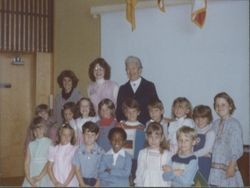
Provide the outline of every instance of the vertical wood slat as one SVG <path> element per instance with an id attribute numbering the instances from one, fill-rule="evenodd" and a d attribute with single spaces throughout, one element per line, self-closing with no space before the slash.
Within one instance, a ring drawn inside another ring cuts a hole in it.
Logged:
<path id="1" fill-rule="evenodd" d="M 0 0 L 0 51 L 13 52 L 52 52 L 53 48 L 53 0 Z"/>

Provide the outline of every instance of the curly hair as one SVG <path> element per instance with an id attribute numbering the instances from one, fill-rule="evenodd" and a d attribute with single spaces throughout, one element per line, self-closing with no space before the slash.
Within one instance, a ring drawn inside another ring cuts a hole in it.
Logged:
<path id="1" fill-rule="evenodd" d="M 63 79 L 66 77 L 70 78 L 72 81 L 72 87 L 75 88 L 76 88 L 79 80 L 73 71 L 69 70 L 63 70 L 57 78 L 57 82 L 60 88 L 63 88 Z"/>
<path id="2" fill-rule="evenodd" d="M 109 80 L 110 78 L 110 73 L 111 69 L 110 66 L 104 58 L 98 57 L 100 58 L 97 58 L 93 61 L 90 63 L 88 72 L 90 80 L 94 82 L 96 81 L 96 79 L 94 75 L 94 71 L 95 67 L 97 64 L 101 66 L 104 70 L 104 78 L 105 80 Z"/>

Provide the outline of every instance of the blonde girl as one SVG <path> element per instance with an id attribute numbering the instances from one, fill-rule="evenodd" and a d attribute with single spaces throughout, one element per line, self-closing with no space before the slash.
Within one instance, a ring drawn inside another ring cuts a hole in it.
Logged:
<path id="1" fill-rule="evenodd" d="M 168 145 L 165 140 L 164 131 L 162 127 L 159 123 L 155 122 L 150 122 L 146 130 L 146 146 L 144 149 L 140 150 L 138 158 L 138 164 L 137 168 L 136 173 L 135 185 L 141 187 L 147 186 L 152 187 L 168 187 L 170 186 L 170 182 L 166 181 L 164 181 L 162 177 L 163 173 L 163 168 L 162 170 L 163 165 L 167 164 L 170 162 L 172 154 L 167 150 L 169 149 Z"/>
<path id="2" fill-rule="evenodd" d="M 176 133 L 178 130 L 180 128 L 185 125 L 186 126 L 193 128 L 195 127 L 194 121 L 192 119 L 192 106 L 190 101 L 185 97 L 178 97 L 173 101 L 172 108 L 172 122 L 170 122 L 168 130 L 168 139 L 170 143 L 170 150 L 174 153 L 176 153 L 178 150 L 178 145 L 176 137 Z"/>
<path id="3" fill-rule="evenodd" d="M 78 182 L 75 175 L 75 171 L 72 164 L 72 160 L 75 152 L 77 148 L 78 147 L 74 146 L 76 141 L 75 142 L 74 129 L 68 124 L 63 124 L 63 125 L 59 130 L 59 140 L 57 145 L 56 146 L 50 147 L 49 154 L 48 158 L 49 158 L 48 170 L 50 179 L 55 187 L 74 187 L 78 186 Z"/>
<path id="4" fill-rule="evenodd" d="M 33 134 L 31 138 L 31 142 L 28 145 L 27 151 L 26 153 L 24 166 L 26 167 L 24 169 L 25 173 L 25 177 L 24 181 L 22 185 L 24 187 L 43 187 L 50 186 L 48 174 L 47 176 L 47 164 L 48 162 L 47 157 L 49 149 L 49 145 L 50 146 L 52 142 L 49 138 L 45 137 L 46 131 L 46 126 L 44 122 L 42 117 L 39 116 L 34 118 L 31 124 L 30 129 L 31 130 Z"/>

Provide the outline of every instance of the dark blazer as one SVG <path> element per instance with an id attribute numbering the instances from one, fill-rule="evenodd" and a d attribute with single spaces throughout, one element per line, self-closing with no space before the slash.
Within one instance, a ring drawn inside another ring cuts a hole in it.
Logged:
<path id="1" fill-rule="evenodd" d="M 154 83 L 148 81 L 142 77 L 141 83 L 140 84 L 136 92 L 134 93 L 129 81 L 123 85 L 121 85 L 118 92 L 117 103 L 116 113 L 116 117 L 118 121 L 123 120 L 127 120 L 122 111 L 122 103 L 128 98 L 134 98 L 139 103 L 141 111 L 140 115 L 138 117 L 138 121 L 145 125 L 148 120 L 150 119 L 147 106 L 149 101 L 154 98 L 157 98 L 158 100 L 158 97 Z"/>

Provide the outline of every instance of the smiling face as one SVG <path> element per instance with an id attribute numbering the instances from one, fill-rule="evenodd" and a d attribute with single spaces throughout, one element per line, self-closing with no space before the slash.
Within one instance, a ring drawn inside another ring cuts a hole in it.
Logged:
<path id="1" fill-rule="evenodd" d="M 162 134 L 160 134 L 156 131 L 154 131 L 149 135 L 147 135 L 147 140 L 150 148 L 153 149 L 160 149 L 160 145 L 164 138 Z"/>
<path id="2" fill-rule="evenodd" d="M 227 119 L 230 115 L 230 111 L 232 108 L 229 104 L 226 99 L 222 98 L 216 98 L 215 103 L 215 110 L 218 115 L 223 119 Z"/>
<path id="3" fill-rule="evenodd" d="M 68 93 L 72 90 L 73 86 L 73 82 L 71 78 L 69 77 L 64 77 L 62 81 L 63 85 L 63 87 L 66 93 Z"/>
<path id="4" fill-rule="evenodd" d="M 192 138 L 189 134 L 181 133 L 180 134 L 177 141 L 178 143 L 178 147 L 180 154 L 187 155 L 192 153 L 192 149 L 195 144 L 195 140 L 193 139 Z"/>
<path id="5" fill-rule="evenodd" d="M 93 74 L 96 80 L 103 79 L 105 75 L 105 69 L 98 64 L 97 63 L 93 71 Z"/>
<path id="6" fill-rule="evenodd" d="M 61 132 L 60 139 L 60 144 L 65 145 L 70 143 L 71 141 L 71 139 L 73 135 L 72 136 L 72 131 L 71 130 L 67 128 L 63 128 Z"/>
<path id="7" fill-rule="evenodd" d="M 162 118 L 162 116 L 164 112 L 165 111 L 158 108 L 149 108 L 149 114 L 151 119 L 157 122 L 160 122 Z"/>
<path id="8" fill-rule="evenodd" d="M 138 79 L 139 79 L 139 78 L 141 74 L 141 70 L 142 72 L 141 68 L 139 68 L 138 64 L 136 62 L 132 62 L 128 64 L 127 63 L 126 69 L 127 75 L 130 81 L 134 81 Z"/>
<path id="9" fill-rule="evenodd" d="M 112 117 L 112 110 L 107 106 L 109 105 L 105 104 L 101 106 L 100 113 L 101 118 L 107 118 L 108 119 Z"/>
<path id="10" fill-rule="evenodd" d="M 128 121 L 133 121 L 131 122 L 136 121 L 137 121 L 137 118 L 140 113 L 136 108 L 127 108 L 125 112 L 126 118 L 127 116 Z"/>
<path id="11" fill-rule="evenodd" d="M 175 117 L 179 118 L 183 117 L 189 113 L 189 110 L 184 103 L 178 103 L 180 104 L 177 103 L 174 107 L 174 111 Z"/>
<path id="12" fill-rule="evenodd" d="M 196 117 L 194 120 L 196 125 L 200 128 L 202 129 L 203 128 L 207 126 L 209 121 L 207 117 Z"/>
<path id="13" fill-rule="evenodd" d="M 119 132 L 114 132 L 112 136 L 110 141 L 112 146 L 113 151 L 116 153 L 120 151 L 124 145 L 125 143 L 125 141 L 121 133 Z"/>
<path id="14" fill-rule="evenodd" d="M 74 117 L 74 113 L 70 110 L 72 109 L 64 109 L 63 113 L 65 121 L 68 122 L 70 122 Z"/>
<path id="15" fill-rule="evenodd" d="M 97 137 L 98 139 L 98 134 L 97 134 L 94 132 L 92 132 L 87 129 L 83 134 L 83 140 L 85 145 L 88 146 L 92 146 L 95 144 Z"/>
<path id="16" fill-rule="evenodd" d="M 88 117 L 90 112 L 90 105 L 89 101 L 85 100 L 82 100 L 80 103 L 80 112 L 83 117 Z"/>

